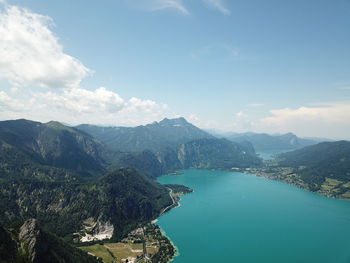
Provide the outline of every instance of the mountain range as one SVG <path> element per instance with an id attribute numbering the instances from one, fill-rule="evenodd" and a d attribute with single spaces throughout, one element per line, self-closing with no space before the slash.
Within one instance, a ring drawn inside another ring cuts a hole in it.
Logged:
<path id="1" fill-rule="evenodd" d="M 188 122 L 183 117 L 173 119 L 168 119 L 166 118 L 159 122 L 155 122 L 151 124 L 134 127 L 104 127 L 84 124 L 76 127 L 79 130 L 86 132 L 105 144 L 109 148 L 114 151 L 131 152 L 139 152 L 145 150 L 150 150 L 155 151 L 160 150 L 166 147 L 174 147 L 182 143 L 198 139 L 213 138 L 213 136 L 209 134 Z"/>
<path id="2" fill-rule="evenodd" d="M 235 167 L 244 167 L 259 166 L 262 162 L 256 155 L 252 146 L 248 143 L 236 143 L 223 139 L 218 139 L 189 123 L 183 118 L 165 119 L 161 122 L 132 128 L 120 127 L 110 128 L 87 125 L 70 127 L 54 121 L 43 123 L 21 119 L 0 122 L 0 225 L 6 228 L 10 227 L 18 231 L 25 221 L 35 218 L 38 225 L 45 231 L 61 237 L 70 242 L 80 242 L 84 240 L 92 240 L 102 234 L 113 240 L 119 240 L 140 223 L 156 218 L 162 209 L 172 204 L 168 189 L 152 179 L 167 172 L 187 168 L 206 168 L 225 169 Z"/>
<path id="3" fill-rule="evenodd" d="M 36 262 L 28 258 L 35 257 L 29 250 L 22 254 L 23 232 L 27 229 L 34 233 L 34 245 L 32 251 L 41 261 L 50 259 L 54 262 L 61 262 L 66 259 L 54 256 L 58 253 L 79 262 L 76 258 L 80 257 L 85 263 L 97 261 L 68 244 L 104 238 L 119 240 L 138 225 L 156 218 L 162 210 L 172 204 L 173 200 L 169 195 L 169 186 L 163 186 L 154 180 L 157 176 L 183 169 L 195 168 L 206 169 L 258 168 L 265 165 L 255 152 L 255 149 L 293 149 L 314 143 L 313 141 L 301 139 L 292 134 L 277 136 L 262 134 L 247 134 L 225 138 L 218 138 L 202 130 L 188 122 L 183 118 L 169 119 L 138 127 L 103 127 L 83 124 L 73 128 L 54 121 L 43 123 L 21 119 L 0 122 L 0 238 L 0 259 L 7 258 L 4 262 Z M 341 182 L 340 191 L 347 191 L 343 186 L 350 181 L 350 142 L 341 141 L 315 144 L 298 150 L 280 155 L 272 164 L 277 170 L 288 166 L 306 183 L 315 187 L 321 187 L 322 183 L 330 178 Z"/>
<path id="4" fill-rule="evenodd" d="M 113 158 L 110 162 L 112 167 L 117 167 L 132 166 L 151 177 L 156 177 L 167 172 L 182 169 L 194 168 L 211 169 L 225 169 L 235 167 L 242 167 L 259 166 L 262 162 L 257 156 L 253 147 L 249 142 L 245 142 L 239 143 L 217 138 L 202 130 L 188 122 L 183 118 L 167 119 L 143 126 L 131 127 L 104 127 L 88 125 L 80 125 L 75 128 L 94 137 L 106 145 L 106 148 L 114 153 Z"/>
<path id="5" fill-rule="evenodd" d="M 226 138 L 234 142 L 242 142 L 246 141 L 251 143 L 255 149 L 255 150 L 259 152 L 263 151 L 278 150 L 292 150 L 301 148 L 318 143 L 319 141 L 315 140 L 299 138 L 294 133 L 288 133 L 280 135 L 272 135 L 264 133 L 255 133 L 249 132 L 247 133 L 239 133 L 226 135 Z"/>

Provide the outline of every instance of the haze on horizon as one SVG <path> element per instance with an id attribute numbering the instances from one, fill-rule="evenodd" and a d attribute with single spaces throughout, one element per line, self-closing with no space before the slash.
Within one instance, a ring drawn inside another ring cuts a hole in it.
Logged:
<path id="1" fill-rule="evenodd" d="M 261 1 L 227 0 L 138 0 L 108 0 L 101 2 L 90 1 L 0 0 L 0 120 L 23 118 L 45 122 L 52 120 L 73 124 L 85 123 L 118 126 L 133 126 L 181 116 L 202 128 L 236 132 L 248 131 L 274 133 L 292 132 L 301 136 L 349 139 L 350 119 L 350 1 L 313 0 L 309 1 L 298 0 L 289 2 L 274 0 Z"/>

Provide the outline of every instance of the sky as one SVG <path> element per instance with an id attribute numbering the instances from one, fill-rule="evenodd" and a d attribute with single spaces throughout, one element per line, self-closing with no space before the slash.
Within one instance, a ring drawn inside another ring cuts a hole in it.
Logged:
<path id="1" fill-rule="evenodd" d="M 167 118 L 183 116 L 189 121 L 202 128 L 220 131 L 281 133 L 292 132 L 300 136 L 350 139 L 350 0 L 116 0 L 76 0 L 72 1 L 22 0 L 0 0 L 0 120 L 23 118 L 44 122 L 55 120 L 74 125 L 84 123 L 118 126 L 132 126 L 141 125 Z"/>

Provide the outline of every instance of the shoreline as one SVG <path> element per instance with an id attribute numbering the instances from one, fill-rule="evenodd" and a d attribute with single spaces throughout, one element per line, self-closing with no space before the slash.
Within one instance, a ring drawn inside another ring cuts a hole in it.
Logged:
<path id="1" fill-rule="evenodd" d="M 172 262 L 175 258 L 176 257 L 180 255 L 179 249 L 178 248 L 175 244 L 170 238 L 170 237 L 167 236 L 165 231 L 158 225 L 158 226 L 160 229 L 161 233 L 163 236 L 164 237 L 169 241 L 171 245 L 174 249 L 175 253 L 174 254 L 169 261 L 166 262 Z"/>
<path id="2" fill-rule="evenodd" d="M 170 186 L 171 185 L 166 185 L 166 186 L 169 191 L 169 195 L 172 199 L 173 203 L 162 210 L 157 218 L 151 221 L 151 224 L 156 224 L 159 228 L 163 237 L 167 239 L 172 247 L 174 252 L 172 255 L 168 255 L 171 257 L 167 262 L 172 262 L 175 258 L 176 257 L 180 255 L 179 249 L 171 239 L 171 238 L 167 236 L 165 230 L 164 230 L 157 224 L 158 220 L 159 217 L 173 209 L 181 206 L 180 202 L 181 200 L 179 196 L 187 194 L 194 192 L 193 189 L 183 186 L 178 185 L 174 185 Z M 172 187 L 178 190 L 178 191 L 174 190 L 170 187 Z"/>
<path id="3" fill-rule="evenodd" d="M 262 168 L 248 168 L 249 170 L 242 169 L 242 170 L 236 172 L 241 172 L 247 174 L 251 174 L 255 176 L 264 178 L 281 182 L 294 186 L 312 193 L 320 195 L 329 198 L 347 201 L 350 201 L 350 199 L 342 196 L 337 193 L 335 188 L 331 189 L 326 189 L 322 188 L 325 184 L 320 185 L 317 191 L 312 190 L 307 183 L 301 180 L 300 175 L 293 173 L 284 173 L 284 170 L 290 169 L 290 167 L 280 167 L 281 171 L 275 172 L 267 172 Z"/>

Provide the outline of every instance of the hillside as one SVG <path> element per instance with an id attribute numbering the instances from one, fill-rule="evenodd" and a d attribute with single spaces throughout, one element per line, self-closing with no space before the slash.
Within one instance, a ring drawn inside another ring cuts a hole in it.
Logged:
<path id="1" fill-rule="evenodd" d="M 96 235 L 109 228 L 109 235 L 117 239 L 124 235 L 139 223 L 153 219 L 157 216 L 161 209 L 173 203 L 166 188 L 158 183 L 139 174 L 133 169 L 119 169 L 93 182 L 88 183 L 44 182 L 29 180 L 8 181 L 0 183 L 0 225 L 9 225 L 22 222 L 30 218 L 36 218 L 43 228 L 61 237 L 75 238 L 70 234 L 84 230 L 84 224 L 92 225 Z"/>
<path id="2" fill-rule="evenodd" d="M 297 149 L 317 143 L 317 142 L 312 140 L 299 138 L 295 135 L 291 133 L 280 135 L 271 135 L 263 133 L 262 134 L 256 133 L 239 133 L 235 134 L 232 134 L 226 137 L 230 140 L 236 142 L 242 142 L 246 141 L 251 143 L 254 147 L 256 151 L 280 150 L 290 150 Z"/>
<path id="3" fill-rule="evenodd" d="M 97 141 L 89 135 L 70 127 L 65 126 L 57 122 L 42 123 L 22 119 L 10 121 L 0 121 L 0 165 L 1 177 L 6 177 L 10 174 L 27 174 L 28 177 L 45 177 L 47 172 L 53 174 L 61 173 L 66 174 L 79 173 L 80 175 L 87 176 L 95 175 L 104 172 L 104 152 L 102 144 Z M 54 168 L 61 168 L 66 171 L 59 170 Z M 34 171 L 38 171 L 41 175 L 36 174 Z M 48 179 L 51 179 L 50 175 Z"/>
<path id="4" fill-rule="evenodd" d="M 193 125 L 189 123 L 183 118 L 176 119 L 165 119 L 158 123 L 156 122 L 148 125 L 131 128 L 119 127 L 102 127 L 87 125 L 81 125 L 76 127 L 100 140 L 116 153 L 113 159 L 109 158 L 112 168 L 121 167 L 135 167 L 140 172 L 150 177 L 154 178 L 170 171 L 190 168 L 223 169 L 235 167 L 241 167 L 258 166 L 261 162 L 257 157 L 253 146 L 248 142 L 237 143 L 229 141 L 225 139 L 218 139 Z"/>
<path id="5" fill-rule="evenodd" d="M 39 263 L 44 262 L 59 263 L 63 262 L 68 263 L 102 263 L 102 261 L 97 259 L 94 257 L 87 254 L 87 253 L 68 244 L 59 238 L 42 230 L 35 219 L 29 219 L 18 229 L 12 229 L 8 230 L 0 226 L 0 262 L 5 263 Z"/>
<path id="6" fill-rule="evenodd" d="M 184 168 L 216 169 L 228 169 L 234 167 L 247 167 L 260 165 L 260 160 L 255 155 L 250 152 L 250 149 L 243 145 L 237 143 L 233 143 L 225 139 L 204 139 L 188 142 L 181 145 L 178 149 L 178 157 L 181 163 Z"/>
<path id="7" fill-rule="evenodd" d="M 337 141 L 335 142 L 325 142 L 310 146 L 297 150 L 278 155 L 276 160 L 272 161 L 267 161 L 263 167 L 250 169 L 249 172 L 255 173 L 260 176 L 283 181 L 297 186 L 326 196 L 345 199 L 350 199 L 350 141 Z"/>
<path id="8" fill-rule="evenodd" d="M 279 159 L 278 164 L 281 166 L 287 166 L 292 167 L 298 170 L 298 172 L 306 182 L 312 182 L 318 184 L 323 182 L 326 178 L 330 178 L 345 181 L 350 181 L 350 141 L 338 141 L 336 142 L 324 142 L 291 152 L 286 153 L 279 155 Z"/>
<path id="9" fill-rule="evenodd" d="M 118 167 L 135 167 L 139 172 L 144 174 L 149 177 L 154 178 L 163 174 L 177 170 L 186 169 L 229 169 L 235 167 L 256 167 L 261 165 L 261 161 L 252 150 L 250 145 L 234 143 L 224 139 L 210 138 L 212 139 L 200 139 L 187 142 L 172 148 L 169 147 L 159 151 L 153 152 L 148 150 L 138 153 L 129 153 L 121 156 L 114 165 Z"/>
<path id="10" fill-rule="evenodd" d="M 103 127 L 91 125 L 86 125 L 86 124 L 77 126 L 76 128 L 89 134 L 107 145 L 111 149 L 115 151 L 134 152 L 140 152 L 144 150 L 159 150 L 165 147 L 172 147 L 192 140 L 206 138 L 210 138 L 214 137 L 188 122 L 183 118 L 178 118 L 176 119 L 163 119 L 162 121 L 142 126 L 132 127 Z"/>

